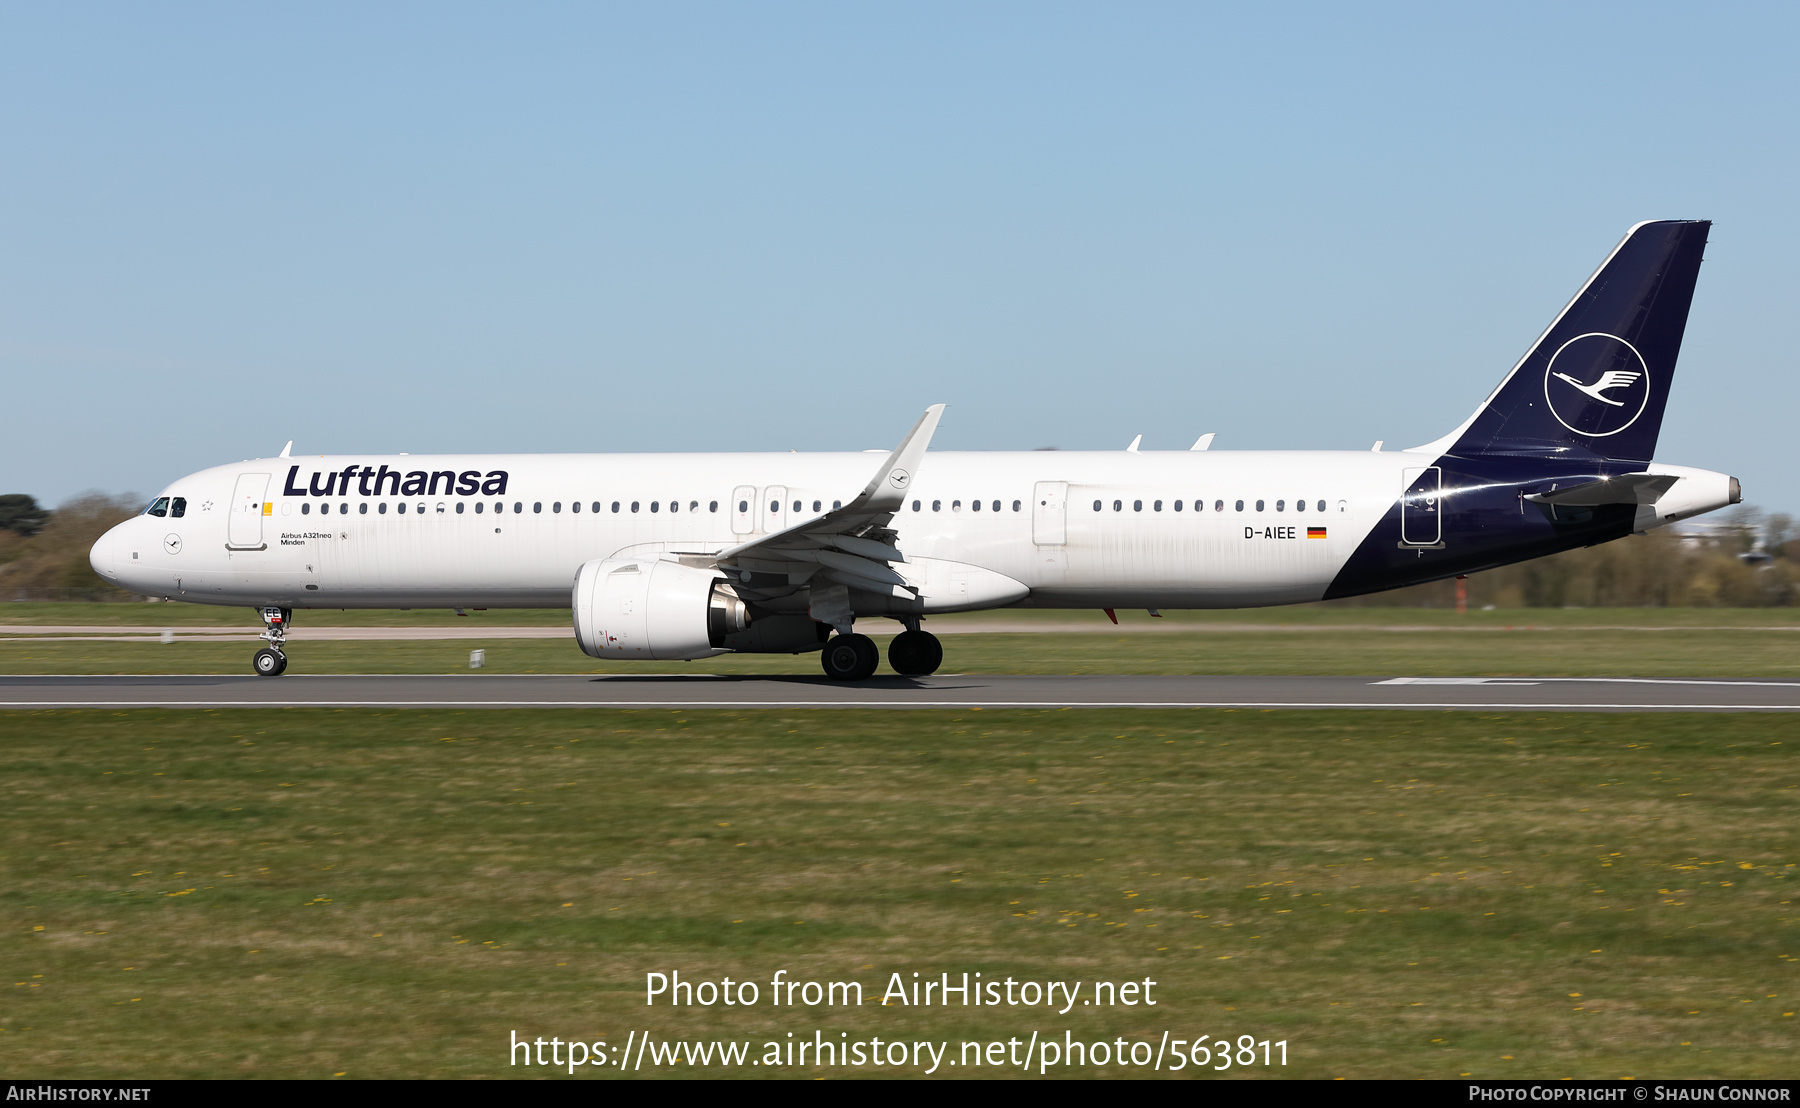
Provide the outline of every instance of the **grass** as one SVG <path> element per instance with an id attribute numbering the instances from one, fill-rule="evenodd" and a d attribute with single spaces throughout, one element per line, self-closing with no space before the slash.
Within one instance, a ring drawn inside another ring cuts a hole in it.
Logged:
<path id="1" fill-rule="evenodd" d="M 1472 675 L 1800 678 L 1800 634 L 1753 629 L 1612 630 L 1574 627 L 1483 632 L 1426 629 L 1400 632 L 1326 627 L 1307 631 L 1253 630 L 1063 635 L 1038 633 L 946 635 L 944 673 L 1129 674 Z M 584 656 L 568 639 L 479 639 L 387 641 L 295 640 L 288 647 L 294 673 L 467 673 L 470 650 L 485 650 L 485 673 L 551 673 L 658 672 L 760 674 L 818 672 L 817 655 L 733 655 L 693 662 L 602 662 Z M 175 643 L 69 641 L 9 642 L 0 637 L 0 674 L 63 673 L 70 674 L 247 673 L 256 642 L 179 639 Z M 888 636 L 878 635 L 884 653 Z"/>
<path id="2" fill-rule="evenodd" d="M 1165 611 L 1159 624 L 1140 609 L 1117 612 L 1123 623 L 1162 627 L 1190 624 L 1199 629 L 1250 624 L 1282 629 L 1402 627 L 1477 630 L 1625 627 L 1780 628 L 1800 631 L 1800 612 L 1790 608 L 1547 608 L 1471 611 L 1460 615 L 1448 609 L 1349 607 L 1326 604 L 1306 604 L 1271 608 Z M 256 616 L 247 608 L 173 602 L 115 603 L 0 602 L 0 626 L 61 625 L 138 626 L 148 630 L 197 626 L 261 629 Z M 296 613 L 295 624 L 309 627 L 570 626 L 568 608 L 470 610 L 464 618 L 447 609 L 300 610 Z M 1090 609 L 1007 609 L 931 617 L 930 624 L 941 629 L 974 623 L 1064 624 L 1088 622 L 1101 634 L 1109 625 L 1103 613 Z"/>
<path id="3" fill-rule="evenodd" d="M 1289 1077 L 1787 1077 L 1799 1006 L 1795 729 L 1771 717 L 1199 711 L 736 712 L 283 710 L 6 713 L 0 752 L 0 959 L 11 998 L 0 1010 L 0 1068 L 17 1077 L 506 1076 L 509 1034 L 623 1042 L 627 1035 L 786 1042 L 786 1034 L 988 1041 L 1068 1031 L 1085 1040 L 1250 1035 L 1289 1043 Z M 1156 980 L 1155 1008 L 883 1008 L 872 1003 L 891 974 L 966 972 L 1025 980 Z M 676 969 L 686 978 L 760 981 L 764 1003 L 746 1009 L 645 1007 L 644 974 Z M 766 1003 L 775 970 L 801 979 L 862 981 L 870 1006 L 791 1010 Z"/>

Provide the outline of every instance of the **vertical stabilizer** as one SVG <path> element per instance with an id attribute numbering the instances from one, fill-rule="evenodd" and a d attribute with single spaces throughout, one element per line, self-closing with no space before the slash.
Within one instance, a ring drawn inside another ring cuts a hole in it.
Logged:
<path id="1" fill-rule="evenodd" d="M 1465 457 L 1496 454 L 1553 457 L 1592 457 L 1644 463 L 1652 459 L 1711 222 L 1707 221 L 1648 221 L 1634 226 L 1585 285 L 1477 412 L 1454 433 L 1424 449 Z"/>

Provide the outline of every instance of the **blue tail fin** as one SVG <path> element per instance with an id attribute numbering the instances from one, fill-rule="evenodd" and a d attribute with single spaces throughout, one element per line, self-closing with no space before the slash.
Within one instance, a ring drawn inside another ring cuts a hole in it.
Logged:
<path id="1" fill-rule="evenodd" d="M 1635 225 L 1544 334 L 1470 420 L 1450 436 L 1444 452 L 1462 457 L 1495 454 L 1575 458 L 1585 456 L 1644 463 L 1652 459 L 1711 222 L 1707 221 L 1651 221 Z"/>

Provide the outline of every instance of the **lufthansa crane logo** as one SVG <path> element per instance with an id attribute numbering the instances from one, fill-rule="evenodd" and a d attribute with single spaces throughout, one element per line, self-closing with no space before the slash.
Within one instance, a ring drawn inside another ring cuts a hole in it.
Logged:
<path id="1" fill-rule="evenodd" d="M 907 486 L 910 479 L 910 474 L 905 469 L 895 469 L 889 475 L 888 481 L 896 490 L 904 490 Z"/>
<path id="2" fill-rule="evenodd" d="M 1551 412 L 1562 425 L 1577 434 L 1598 438 L 1617 434 L 1632 426 L 1643 412 L 1650 396 L 1650 377 L 1647 364 L 1636 348 L 1621 338 L 1605 333 L 1584 333 L 1567 341 L 1553 354 L 1544 372 L 1545 397 Z"/>

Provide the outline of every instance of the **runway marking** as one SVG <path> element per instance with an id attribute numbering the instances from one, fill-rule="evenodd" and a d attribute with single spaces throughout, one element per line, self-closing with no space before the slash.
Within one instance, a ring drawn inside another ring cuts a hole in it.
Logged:
<path id="1" fill-rule="evenodd" d="M 1800 682 L 1715 679 L 1659 679 L 1608 677 L 1543 677 L 1521 678 L 1404 677 L 1371 682 L 1372 685 L 1528 685 L 1544 683 L 1612 683 L 1668 685 L 1783 687 L 1800 689 Z"/>

